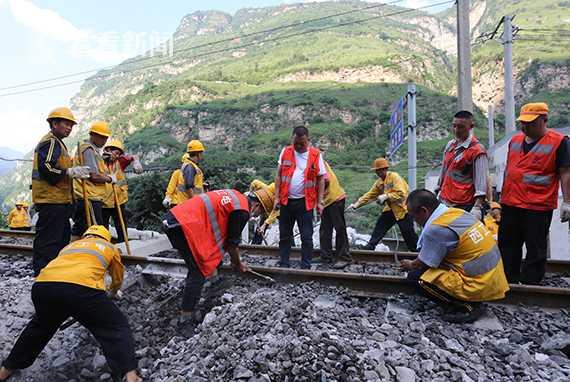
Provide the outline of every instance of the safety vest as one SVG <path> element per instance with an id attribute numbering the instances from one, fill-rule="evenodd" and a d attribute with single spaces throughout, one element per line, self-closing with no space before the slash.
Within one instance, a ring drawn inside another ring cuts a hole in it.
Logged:
<path id="1" fill-rule="evenodd" d="M 187 242 L 198 267 L 204 277 L 211 277 L 222 260 L 225 251 L 225 245 L 227 237 L 229 216 L 231 212 L 239 210 L 249 211 L 247 197 L 235 190 L 225 189 L 200 194 L 175 207 L 171 211 L 181 226 Z"/>
<path id="2" fill-rule="evenodd" d="M 73 165 L 76 166 L 87 165 L 80 160 L 79 155 L 83 155 L 87 149 L 92 148 L 94 152 L 98 168 L 98 172 L 102 174 L 110 174 L 103 158 L 99 153 L 99 149 L 87 141 L 80 144 L 79 149 L 73 160 Z M 107 192 L 107 183 L 94 183 L 88 179 L 84 180 L 87 197 L 88 200 L 97 201 L 102 201 L 105 199 Z M 82 185 L 83 181 L 78 179 L 73 180 L 74 193 L 75 199 L 83 199 L 83 187 Z"/>
<path id="3" fill-rule="evenodd" d="M 356 204 L 359 207 L 377 200 L 377 197 L 385 193 L 388 197 L 385 203 L 382 212 L 392 211 L 397 221 L 399 221 L 405 218 L 407 214 L 406 200 L 409 193 L 409 187 L 406 181 L 396 172 L 388 171 L 385 179 L 384 180 L 380 178 L 376 181 L 368 192 L 359 198 Z"/>
<path id="4" fill-rule="evenodd" d="M 195 164 L 192 160 L 188 160 L 190 161 L 185 162 L 181 168 L 183 174 L 185 167 L 190 165 L 193 166 L 196 172 L 194 179 L 194 190 L 195 194 L 204 192 L 204 175 L 202 171 L 196 163 Z M 186 191 L 184 183 L 180 186 L 180 191 Z"/>
<path id="5" fill-rule="evenodd" d="M 11 228 L 26 228 L 31 227 L 30 218 L 26 210 L 22 207 L 19 211 L 16 207 L 11 210 L 8 216 L 8 226 Z"/>
<path id="6" fill-rule="evenodd" d="M 39 148 L 48 142 L 52 145 L 59 145 L 60 151 L 60 155 L 55 166 L 64 172 L 71 167 L 71 160 L 67 148 L 64 143 L 51 132 L 48 132 L 39 142 L 34 151 L 32 174 L 32 200 L 34 204 L 70 204 L 73 200 L 73 192 L 71 179 L 66 174 L 57 184 L 53 185 L 41 177 L 39 170 L 39 159 L 38 154 Z M 50 152 L 54 151 L 50 146 Z"/>
<path id="7" fill-rule="evenodd" d="M 110 288 L 114 289 L 122 284 L 124 268 L 121 262 L 120 253 L 118 249 L 112 244 L 102 239 L 95 237 L 87 237 L 71 243 L 62 249 L 57 257 L 41 270 L 40 274 L 36 277 L 36 282 L 63 282 L 81 285 L 87 287 L 101 290 L 105 290 L 105 273 L 108 271 L 112 279 Z"/>
<path id="8" fill-rule="evenodd" d="M 443 170 L 443 177 L 440 192 L 440 196 L 443 200 L 458 205 L 473 203 L 475 191 L 473 175 L 473 163 L 478 156 L 486 153 L 485 149 L 475 137 L 471 137 L 470 143 L 467 149 L 463 150 L 455 150 L 458 145 L 456 141 L 449 144 L 444 153 Z"/>
<path id="9" fill-rule="evenodd" d="M 524 154 L 523 147 L 525 136 L 522 132 L 514 136 L 511 140 L 508 153 L 501 198 L 501 203 L 510 206 L 539 211 L 547 211 L 556 209 L 558 204 L 558 194 L 559 182 L 556 165 L 556 153 L 565 136 L 549 129 L 547 133 L 538 141 L 530 151 Z"/>
<path id="10" fill-rule="evenodd" d="M 315 208 L 317 200 L 317 177 L 320 170 L 319 165 L 319 160 L 320 152 L 317 148 L 309 147 L 309 152 L 306 167 L 304 173 L 304 192 L 306 208 L 308 211 Z M 279 174 L 281 181 L 280 189 L 279 192 L 281 205 L 287 205 L 290 185 L 296 167 L 294 151 L 295 153 L 294 146 L 290 145 L 285 148 L 281 160 L 281 164 L 279 168 Z"/>
<path id="11" fill-rule="evenodd" d="M 505 294 L 509 288 L 504 272 L 500 253 L 496 242 L 487 228 L 478 220 L 470 214 L 460 209 L 450 208 L 431 223 L 435 225 L 449 228 L 458 235 L 459 239 L 457 247 L 448 253 L 438 268 L 430 268 L 421 275 L 421 280 L 433 284 L 455 298 L 466 301 L 489 301 L 504 298 Z"/>
<path id="12" fill-rule="evenodd" d="M 176 205 L 180 204 L 185 201 L 189 199 L 188 195 L 184 191 L 184 178 L 181 169 L 176 169 L 171 175 L 165 194 L 165 196 L 170 198 L 171 204 Z"/>
<path id="13" fill-rule="evenodd" d="M 335 202 L 344 198 L 346 194 L 344 189 L 341 186 L 336 175 L 332 170 L 328 162 L 325 162 L 325 166 L 328 176 L 328 185 L 325 192 L 323 203 L 324 207 L 327 207 Z"/>
<path id="14" fill-rule="evenodd" d="M 117 182 L 114 187 L 117 194 L 118 201 L 120 206 L 128 202 L 128 186 L 125 174 L 121 167 L 119 160 L 107 164 L 107 169 L 108 173 L 116 175 Z M 103 200 L 104 208 L 115 208 L 115 203 L 113 191 L 113 185 L 110 183 L 106 183 L 106 194 Z"/>

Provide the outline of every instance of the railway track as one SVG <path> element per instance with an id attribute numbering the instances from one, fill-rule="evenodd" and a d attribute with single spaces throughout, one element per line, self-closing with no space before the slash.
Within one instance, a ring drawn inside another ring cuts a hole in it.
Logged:
<path id="1" fill-rule="evenodd" d="M 356 296 L 369 297 L 398 293 L 411 294 L 415 293 L 414 287 L 406 282 L 405 277 L 399 276 L 375 275 L 360 273 L 338 272 L 278 268 L 261 266 L 250 267 L 255 271 L 271 277 L 280 282 L 301 282 L 314 281 L 324 284 L 345 287 L 353 291 Z M 550 308 L 570 308 L 570 288 L 561 288 L 541 286 L 519 285 L 511 285 L 511 289 L 506 298 L 499 303 L 533 305 Z M 157 257 L 131 256 L 123 255 L 122 258 L 125 264 L 138 264 L 149 269 L 148 274 L 185 277 L 185 266 L 183 260 L 177 259 Z M 7 254 L 31 254 L 32 248 L 28 245 L 11 245 L 1 244 L 0 253 Z M 257 246 L 245 246 L 249 254 L 255 253 L 264 255 L 278 253 L 273 249 L 261 248 Z M 367 254 L 380 259 L 394 259 L 394 255 L 380 254 L 369 251 L 359 251 L 363 257 Z M 221 273 L 233 272 L 229 266 L 223 265 L 220 269 Z M 298 249 L 293 251 L 293 255 L 298 254 Z M 400 256 L 412 256 L 404 253 Z M 251 275 L 245 275 L 249 277 L 256 277 Z"/>

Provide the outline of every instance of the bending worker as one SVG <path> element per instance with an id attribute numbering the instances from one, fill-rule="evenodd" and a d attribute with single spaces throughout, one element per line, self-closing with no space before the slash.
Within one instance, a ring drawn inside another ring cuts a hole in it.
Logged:
<path id="1" fill-rule="evenodd" d="M 24 207 L 24 202 L 16 202 L 15 207 L 9 213 L 7 219 L 9 229 L 14 230 L 18 230 L 31 231 L 31 220 L 26 209 Z"/>
<path id="2" fill-rule="evenodd" d="M 472 322 L 482 314 L 483 310 L 480 302 L 502 299 L 509 288 L 504 272 L 500 252 L 491 234 L 478 219 L 461 209 L 450 208 L 439 202 L 433 193 L 424 189 L 412 191 L 407 200 L 408 211 L 413 218 L 423 229 L 418 243 L 419 255 L 415 260 L 401 260 L 401 267 L 409 272 L 408 279 L 416 283 L 421 294 L 442 305 L 445 311 L 443 319 L 449 322 L 461 323 Z"/>
<path id="3" fill-rule="evenodd" d="M 116 183 L 116 176 L 110 174 L 101 154 L 101 150 L 104 146 L 111 133 L 109 126 L 106 122 L 102 121 L 93 122 L 89 130 L 89 139 L 79 145 L 79 151 L 75 154 L 74 163 L 76 165 L 83 164 L 89 168 L 89 178 L 83 181 L 75 180 L 73 185 L 75 198 L 75 212 L 73 218 L 74 224 L 72 228 L 72 235 L 75 237 L 80 237 L 88 227 L 85 214 L 85 210 L 83 190 L 85 190 L 92 220 L 92 224 L 103 224 L 103 201 L 107 192 L 107 188 L 106 183 Z"/>
<path id="4" fill-rule="evenodd" d="M 512 137 L 509 147 L 501 197 L 502 211 L 502 218 L 498 236 L 499 245 L 505 266 L 507 277 L 510 283 L 539 284 L 544 277 L 547 258 L 548 235 L 550 228 L 553 212 L 558 206 L 558 191 L 561 184 L 563 200 L 560 210 L 561 222 L 570 221 L 570 138 L 548 128 L 548 106 L 544 103 L 531 103 L 523 106 L 518 119 L 522 132 Z M 522 249 L 523 243 L 527 249 L 526 257 L 521 267 Z"/>
<path id="5" fill-rule="evenodd" d="M 165 231 L 172 245 L 179 253 L 188 267 L 188 271 L 182 304 L 182 315 L 192 315 L 201 295 L 201 291 L 205 281 L 215 275 L 217 269 L 221 264 L 226 250 L 230 255 L 231 263 L 235 270 L 246 272 L 249 268 L 240 259 L 240 252 L 238 246 L 241 240 L 241 233 L 248 221 L 252 210 L 262 208 L 259 202 L 250 202 L 247 197 L 235 190 L 226 189 L 203 193 L 171 209 L 165 216 L 164 225 Z"/>
<path id="6" fill-rule="evenodd" d="M 41 272 L 32 288 L 32 299 L 36 313 L 23 331 L 0 369 L 0 380 L 6 380 L 15 370 L 30 367 L 67 317 L 72 317 L 89 330 L 101 346 L 108 363 L 114 374 L 121 377 L 126 374 L 126 379 L 130 382 L 141 381 L 136 372 L 137 362 L 135 358 L 134 341 L 127 319 L 105 293 L 105 274 L 108 272 L 112 280 L 108 290 L 110 297 L 117 295 L 122 284 L 124 270 L 118 249 L 110 242 L 110 233 L 103 226 L 91 226 L 85 233 L 83 238 L 68 245 Z"/>
<path id="7" fill-rule="evenodd" d="M 49 114 L 47 120 L 51 131 L 41 138 L 34 151 L 32 174 L 32 200 L 38 213 L 38 219 L 36 223 L 36 232 L 33 244 L 33 258 L 32 263 L 34 276 L 38 275 L 43 267 L 49 263 L 70 240 L 70 234 L 71 230 L 69 220 L 73 212 L 73 199 L 72 178 L 84 179 L 89 177 L 89 168 L 84 166 L 72 167 L 72 162 L 63 139 L 69 136 L 73 127 L 77 122 L 70 109 L 63 107 L 52 110 Z"/>
<path id="8" fill-rule="evenodd" d="M 162 204 L 166 209 L 172 208 L 181 203 L 185 201 L 189 198 L 185 190 L 185 186 L 184 179 L 181 168 L 177 168 L 171 175 L 165 194 Z M 189 154 L 185 153 L 181 158 L 182 165 L 186 164 L 189 160 Z"/>
<path id="9" fill-rule="evenodd" d="M 258 216 L 260 217 L 260 223 L 254 234 L 251 244 L 257 245 L 262 244 L 267 228 L 276 221 L 279 215 L 279 210 L 273 209 L 274 205 L 275 191 L 275 182 L 268 185 L 260 180 L 256 179 L 251 182 L 249 190 L 250 194 L 252 194 L 260 201 L 262 208 Z"/>
<path id="10" fill-rule="evenodd" d="M 438 182 L 439 196 L 440 200 L 449 207 L 456 207 L 472 213 L 480 220 L 482 219 L 482 207 L 486 199 L 488 175 L 488 168 L 487 155 L 484 147 L 472 133 L 474 126 L 474 115 L 468 111 L 458 111 L 453 118 L 452 127 L 455 138 L 446 145 L 443 158 L 442 169 Z"/>
<path id="11" fill-rule="evenodd" d="M 406 200 L 409 190 L 408 185 L 404 179 L 396 172 L 388 171 L 389 167 L 389 162 L 384 158 L 377 158 L 373 163 L 371 171 L 375 171 L 378 179 L 367 193 L 362 196 L 354 203 L 349 206 L 349 210 L 354 210 L 373 201 L 377 201 L 378 204 L 385 205 L 377 221 L 368 244 L 362 248 L 368 250 L 373 250 L 384 237 L 390 228 L 397 224 L 400 230 L 409 251 L 415 252 L 418 239 L 413 226 L 413 221 L 408 213 L 406 205 Z"/>
<path id="12" fill-rule="evenodd" d="M 123 143 L 116 139 L 111 139 L 105 146 L 103 154 L 103 158 L 106 164 L 108 173 L 114 176 L 116 180 L 116 186 L 111 183 L 106 183 L 106 194 L 103 201 L 102 218 L 103 220 L 101 224 L 108 229 L 111 217 L 113 218 L 113 223 L 117 233 L 117 243 L 125 242 L 125 237 L 121 225 L 117 210 L 117 206 L 115 202 L 115 192 L 117 195 L 117 199 L 121 214 L 125 227 L 128 227 L 126 211 L 126 204 L 128 200 L 128 185 L 124 171 L 132 162 L 135 173 L 141 173 L 143 169 L 137 157 L 129 154 L 125 154 Z"/>

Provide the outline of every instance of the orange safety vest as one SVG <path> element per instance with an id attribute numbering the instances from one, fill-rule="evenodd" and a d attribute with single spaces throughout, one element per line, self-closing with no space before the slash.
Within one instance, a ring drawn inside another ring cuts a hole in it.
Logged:
<path id="1" fill-rule="evenodd" d="M 444 152 L 443 171 L 443 176 L 440 194 L 441 199 L 459 205 L 468 204 L 472 203 L 474 199 L 475 189 L 473 177 L 473 164 L 476 158 L 480 155 L 486 154 L 485 148 L 479 143 L 478 138 L 472 137 L 468 148 L 462 151 L 454 151 L 458 144 L 455 142 L 449 145 Z"/>
<path id="2" fill-rule="evenodd" d="M 306 208 L 308 211 L 315 208 L 317 199 L 317 177 L 320 171 L 319 164 L 319 160 L 320 152 L 317 148 L 309 147 L 309 151 L 307 163 L 304 174 L 304 191 Z M 287 205 L 288 201 L 289 188 L 296 166 L 294 152 L 294 146 L 290 145 L 285 148 L 281 160 L 281 164 L 279 168 L 279 174 L 281 181 L 280 189 L 279 192 L 281 205 Z"/>
<path id="3" fill-rule="evenodd" d="M 556 153 L 565 136 L 549 129 L 545 135 L 541 138 L 530 151 L 525 154 L 523 150 L 525 135 L 521 133 L 514 136 L 510 141 L 506 169 L 504 175 L 504 181 L 501 198 L 501 204 L 537 211 L 549 211 L 557 208 L 559 183 L 556 165 Z"/>
<path id="4" fill-rule="evenodd" d="M 171 212 L 181 226 L 186 239 L 198 267 L 205 278 L 213 275 L 216 269 L 221 262 L 225 252 L 224 248 L 227 236 L 229 216 L 231 212 L 239 210 L 249 211 L 247 197 L 235 190 L 225 189 L 199 194 L 173 208 Z"/>

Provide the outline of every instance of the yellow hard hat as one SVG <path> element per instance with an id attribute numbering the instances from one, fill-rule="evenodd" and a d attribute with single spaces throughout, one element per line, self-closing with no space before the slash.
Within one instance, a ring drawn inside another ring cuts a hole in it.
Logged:
<path id="1" fill-rule="evenodd" d="M 376 159 L 375 159 L 370 170 L 373 171 L 375 171 L 381 169 L 387 168 L 390 166 L 388 161 L 385 158 L 381 157 Z"/>
<path id="2" fill-rule="evenodd" d="M 190 153 L 197 152 L 201 152 L 205 151 L 205 148 L 203 144 L 198 140 L 192 140 L 188 143 L 187 148 L 187 152 Z"/>
<path id="3" fill-rule="evenodd" d="M 48 123 L 51 119 L 64 119 L 72 122 L 77 125 L 77 121 L 75 117 L 69 108 L 65 107 L 60 107 L 53 109 L 48 115 L 47 119 Z"/>
<path id="4" fill-rule="evenodd" d="M 111 235 L 107 229 L 103 226 L 99 225 L 92 225 L 87 229 L 83 235 L 83 237 L 84 237 L 88 235 L 93 235 L 98 236 L 110 242 L 111 240 Z"/>
<path id="5" fill-rule="evenodd" d="M 495 202 L 491 202 L 490 205 L 490 209 L 502 209 L 501 205 L 499 203 Z"/>
<path id="6" fill-rule="evenodd" d="M 116 139 L 112 139 L 106 143 L 105 148 L 109 147 L 116 148 L 120 150 L 124 153 L 124 148 L 123 144 L 120 140 Z"/>
<path id="7" fill-rule="evenodd" d="M 91 124 L 90 130 L 89 128 L 89 133 L 93 133 L 106 137 L 110 137 L 111 135 L 111 131 L 109 126 L 107 122 L 103 121 L 96 121 Z"/>
<path id="8" fill-rule="evenodd" d="M 17 201 L 15 204 L 16 206 L 21 205 L 23 206 L 24 204 L 25 203 L 21 201 Z"/>
<path id="9" fill-rule="evenodd" d="M 27 208 L 28 206 L 29 208 L 29 204 L 26 202 L 22 202 L 22 204 L 21 202 L 22 206 Z"/>
<path id="10" fill-rule="evenodd" d="M 261 203 L 266 213 L 270 213 L 273 209 L 274 205 L 275 193 L 275 184 L 271 183 L 270 185 L 256 189 L 252 191 Z"/>
<path id="11" fill-rule="evenodd" d="M 188 153 L 184 153 L 186 154 L 183 154 L 181 158 L 181 162 L 184 163 L 188 162 L 190 159 L 190 157 Z"/>
<path id="12" fill-rule="evenodd" d="M 518 116 L 517 121 L 528 122 L 532 122 L 537 118 L 542 115 L 548 115 L 549 109 L 547 103 L 538 102 L 540 103 L 529 103 L 522 106 L 519 117 Z"/>

